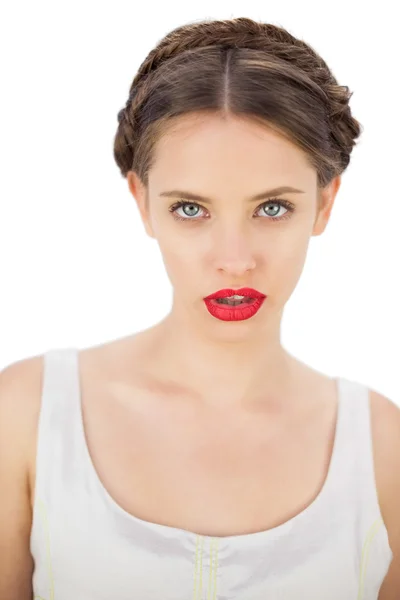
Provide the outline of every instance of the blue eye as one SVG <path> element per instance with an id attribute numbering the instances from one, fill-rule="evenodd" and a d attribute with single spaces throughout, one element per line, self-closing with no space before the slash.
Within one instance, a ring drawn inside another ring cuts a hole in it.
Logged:
<path id="1" fill-rule="evenodd" d="M 199 210 L 207 210 L 197 203 L 181 200 L 172 205 L 169 209 L 175 219 L 179 221 L 198 221 L 209 218 L 207 217 L 199 217 L 198 219 Z M 268 221 L 280 221 L 289 218 L 295 209 L 294 205 L 290 202 L 286 200 L 272 199 L 257 207 L 256 213 L 261 209 L 278 208 L 278 214 L 280 209 L 284 208 L 286 212 L 279 216 L 272 215 L 264 213 Z M 176 213 L 181 207 L 186 216 L 182 216 Z"/>

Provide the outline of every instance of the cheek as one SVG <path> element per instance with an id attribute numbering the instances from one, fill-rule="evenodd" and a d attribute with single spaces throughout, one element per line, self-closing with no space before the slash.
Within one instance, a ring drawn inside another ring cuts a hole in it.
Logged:
<path id="1" fill-rule="evenodd" d="M 268 263 L 271 263 L 289 266 L 303 261 L 304 254 L 306 254 L 310 238 L 308 230 L 304 227 L 294 226 L 285 225 L 282 227 L 276 226 L 276 230 L 271 232 L 266 232 L 265 236 L 258 240 L 259 247 L 262 247 L 262 253 Z"/>
<path id="2" fill-rule="evenodd" d="M 294 240 L 283 248 L 279 257 L 276 261 L 272 261 L 273 266 L 271 270 L 272 285 L 280 297 L 282 302 L 286 302 L 292 294 L 298 283 L 304 268 L 307 254 L 308 238 Z"/>
<path id="3" fill-rule="evenodd" d="M 175 237 L 168 237 L 168 239 L 157 239 L 166 270 L 172 282 L 184 279 L 190 281 L 195 270 L 199 270 L 200 255 L 196 250 L 193 244 L 188 243 L 183 243 L 182 239 L 177 236 Z"/>
<path id="4" fill-rule="evenodd" d="M 305 257 L 307 253 L 309 238 L 293 239 L 286 241 L 288 242 L 281 247 L 281 260 L 289 269 L 292 264 L 292 268 L 296 268 L 296 265 L 300 265 L 304 263 Z"/>

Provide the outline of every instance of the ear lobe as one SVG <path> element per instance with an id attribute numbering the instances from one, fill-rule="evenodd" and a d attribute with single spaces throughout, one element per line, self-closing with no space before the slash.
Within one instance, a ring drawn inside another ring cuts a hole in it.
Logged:
<path id="1" fill-rule="evenodd" d="M 317 213 L 315 221 L 312 235 L 315 236 L 321 235 L 325 230 L 329 220 L 336 196 L 341 184 L 341 177 L 337 176 L 324 188 L 319 192 Z"/>
<path id="2" fill-rule="evenodd" d="M 150 237 L 155 238 L 150 222 L 150 217 L 148 207 L 147 195 L 147 191 L 139 179 L 136 173 L 130 170 L 127 175 L 128 184 L 130 191 L 134 197 L 139 210 L 142 221 L 146 232 Z"/>
<path id="3" fill-rule="evenodd" d="M 148 220 L 146 219 L 142 216 L 142 220 L 145 228 L 145 230 L 148 236 L 154 239 L 155 239 L 155 236 L 151 227 Z"/>

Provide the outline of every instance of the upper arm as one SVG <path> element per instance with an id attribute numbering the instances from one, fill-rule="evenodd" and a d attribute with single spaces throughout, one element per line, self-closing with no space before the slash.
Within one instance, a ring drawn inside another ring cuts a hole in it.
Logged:
<path id="1" fill-rule="evenodd" d="M 39 359 L 34 357 L 11 364 L 0 372 L 0 557 L 0 598 L 10 600 L 32 600 L 32 584 L 33 562 L 29 546 L 32 517 L 29 486 L 29 454 L 31 450 L 34 431 L 33 413 L 36 409 L 33 400 L 40 384 Z"/>
<path id="2" fill-rule="evenodd" d="M 400 596 L 400 408 L 390 400 L 372 389 L 371 392 L 372 433 L 373 437 L 375 470 L 378 493 L 382 516 L 388 533 L 389 544 L 393 554 L 393 558 L 386 576 L 380 589 L 379 600 L 399 600 Z"/>

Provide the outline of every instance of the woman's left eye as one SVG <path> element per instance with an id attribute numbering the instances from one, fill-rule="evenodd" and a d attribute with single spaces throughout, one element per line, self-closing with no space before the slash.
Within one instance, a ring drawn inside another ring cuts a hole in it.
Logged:
<path id="1" fill-rule="evenodd" d="M 271 218 L 267 220 L 278 221 L 289 218 L 295 207 L 291 202 L 284 200 L 272 199 L 257 208 L 256 213 L 262 210 L 263 214 L 262 218 L 267 217 Z M 205 210 L 203 207 L 196 203 L 185 201 L 178 201 L 169 208 L 169 211 L 173 213 L 173 217 L 177 220 L 184 221 L 198 221 L 202 219 L 202 217 L 198 218 L 198 209 Z M 177 212 L 181 207 L 184 212 L 184 216 L 179 215 Z M 280 215 L 278 214 L 283 207 L 287 211 Z M 272 213 L 265 212 L 272 208 Z"/>

